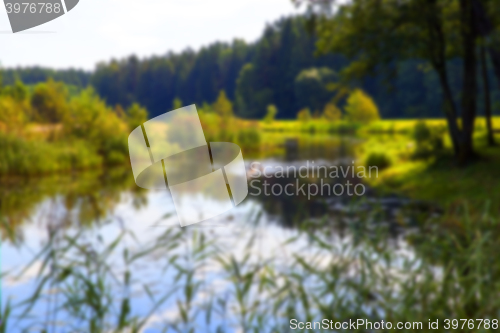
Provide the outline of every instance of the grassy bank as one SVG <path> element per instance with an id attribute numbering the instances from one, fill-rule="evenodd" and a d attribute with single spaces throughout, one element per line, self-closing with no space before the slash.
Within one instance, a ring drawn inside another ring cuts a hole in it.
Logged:
<path id="1" fill-rule="evenodd" d="M 222 141 L 233 142 L 241 146 L 246 156 L 283 155 L 285 140 L 299 138 L 308 144 L 307 148 L 319 156 L 335 159 L 334 146 L 343 145 L 336 139 L 356 136 L 364 141 L 355 153 L 359 163 L 379 166 L 380 171 L 379 178 L 370 180 L 372 185 L 382 190 L 397 192 L 412 198 L 433 201 L 445 206 L 452 206 L 466 200 L 474 206 L 482 205 L 486 201 L 499 202 L 500 194 L 496 189 L 500 183 L 500 149 L 486 146 L 486 127 L 484 117 L 476 120 L 475 136 L 476 148 L 480 156 L 477 162 L 465 167 L 458 167 L 453 159 L 444 119 L 418 120 L 378 120 L 363 124 L 345 120 L 328 120 L 324 118 L 310 118 L 295 120 L 278 120 L 268 119 L 260 121 L 243 120 L 234 116 L 229 102 L 219 101 L 211 107 L 205 106 L 198 109 L 207 142 Z M 147 111 L 136 104 L 125 110 L 119 106 L 111 108 L 90 89 L 71 94 L 60 84 L 50 81 L 34 87 L 33 91 L 24 91 L 22 87 L 6 90 L 0 95 L 0 176 L 9 177 L 13 175 L 32 176 L 99 168 L 110 165 L 125 165 L 129 163 L 127 138 L 130 131 L 148 119 Z M 493 121 L 495 129 L 500 129 L 500 117 L 495 117 Z"/>
<path id="2" fill-rule="evenodd" d="M 370 180 L 372 185 L 383 191 L 397 192 L 415 199 L 436 202 L 445 208 L 452 209 L 467 202 L 472 210 L 481 211 L 487 201 L 492 204 L 500 201 L 500 193 L 497 189 L 500 185 L 500 147 L 488 147 L 486 140 L 485 119 L 479 118 L 476 125 L 475 142 L 475 148 L 478 155 L 478 160 L 465 166 L 459 166 L 453 156 L 450 142 L 444 127 L 444 120 L 430 120 L 425 122 L 429 128 L 437 129 L 435 133 L 437 139 L 441 140 L 442 147 L 436 148 L 431 144 L 419 143 L 415 133 L 415 122 L 405 120 L 380 122 L 364 129 L 362 133 L 366 140 L 357 152 L 360 163 L 369 164 L 370 158 L 374 156 L 385 161 L 378 178 Z M 393 134 L 372 135 L 369 130 L 378 129 L 385 133 L 382 129 L 396 129 Z M 496 128 L 500 128 L 500 118 L 496 117 L 494 123 Z M 500 133 L 496 133 L 496 140 L 500 143 Z"/>
<path id="3" fill-rule="evenodd" d="M 110 106 L 90 88 L 74 92 L 62 83 L 50 80 L 29 88 L 18 81 L 15 85 L 0 89 L 0 177 L 48 175 L 80 170 L 97 169 L 109 166 L 126 165 L 130 163 L 128 148 L 128 136 L 131 131 L 149 119 L 147 110 L 135 103 L 125 109 L 118 105 Z M 226 105 L 222 102 L 217 102 L 223 106 L 214 103 L 214 108 L 210 107 L 200 108 L 200 116 L 207 141 L 232 141 L 249 150 L 258 150 L 260 143 L 260 133 L 257 129 L 257 122 L 244 121 L 234 117 L 230 105 L 226 112 L 219 111 Z M 182 104 L 174 107 L 179 109 Z"/>
<path id="4" fill-rule="evenodd" d="M 500 147 L 488 147 L 486 139 L 486 118 L 478 117 L 475 126 L 475 147 L 479 157 L 477 161 L 466 166 L 458 166 L 453 155 L 447 131 L 446 120 L 440 119 L 414 120 L 379 120 L 366 125 L 357 125 L 345 121 L 329 122 L 322 119 L 312 119 L 306 122 L 297 120 L 274 121 L 270 123 L 260 122 L 259 127 L 266 137 L 272 137 L 277 135 L 294 136 L 313 134 L 326 134 L 356 136 L 363 139 L 363 144 L 357 147 L 356 154 L 359 164 L 379 166 L 379 178 L 369 179 L 370 184 L 382 192 L 397 193 L 415 199 L 435 202 L 443 207 L 452 209 L 467 202 L 472 210 L 482 211 L 486 202 L 494 203 L 500 201 L 500 162 Z M 500 145 L 500 117 L 493 117 L 493 127 L 497 129 L 496 138 Z"/>

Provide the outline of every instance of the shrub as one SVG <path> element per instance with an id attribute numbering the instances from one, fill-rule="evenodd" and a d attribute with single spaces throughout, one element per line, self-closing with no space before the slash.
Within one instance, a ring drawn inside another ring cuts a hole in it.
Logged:
<path id="1" fill-rule="evenodd" d="M 37 84 L 34 89 L 33 95 L 31 97 L 31 104 L 38 118 L 43 122 L 54 123 L 58 123 L 65 117 L 68 110 L 68 105 L 67 100 L 68 94 L 66 86 L 62 83 L 54 81 L 50 79 L 46 82 Z"/>
<path id="2" fill-rule="evenodd" d="M 305 108 L 301 110 L 300 110 L 297 115 L 297 119 L 302 122 L 306 122 L 310 121 L 312 117 L 309 108 Z"/>
<path id="3" fill-rule="evenodd" d="M 260 133 L 257 128 L 252 127 L 248 127 L 248 128 L 241 129 L 238 133 L 237 138 L 238 144 L 242 147 L 250 149 L 258 149 L 260 146 L 261 141 L 261 137 Z"/>
<path id="4" fill-rule="evenodd" d="M 215 102 L 212 107 L 215 112 L 223 118 L 225 118 L 232 117 L 234 112 L 233 111 L 233 107 L 231 101 L 228 99 L 224 90 L 220 90 L 217 100 Z"/>
<path id="5" fill-rule="evenodd" d="M 139 126 L 148 120 L 148 114 L 147 110 L 138 104 L 134 102 L 126 111 L 126 117 L 130 130 L 132 130 Z"/>
<path id="6" fill-rule="evenodd" d="M 117 164 L 119 160 L 125 162 L 128 156 L 127 139 L 129 126 L 117 116 L 115 112 L 110 108 L 96 95 L 92 89 L 87 89 L 78 96 L 71 99 L 68 115 L 65 119 L 64 124 L 64 131 L 67 137 L 83 140 L 97 152 L 104 157 L 105 163 Z M 143 111 L 138 110 L 140 114 Z"/>
<path id="7" fill-rule="evenodd" d="M 377 107 L 373 99 L 360 89 L 356 89 L 349 95 L 345 109 L 347 117 L 350 121 L 358 123 L 366 124 L 380 119 L 379 112 Z"/>
<path id="8" fill-rule="evenodd" d="M 13 135 L 0 132 L 0 175 L 14 174 L 21 175 L 31 175 L 46 174 L 66 170 L 91 168 L 101 165 L 102 159 L 93 148 L 84 142 L 79 140 L 54 143 L 50 143 L 43 141 L 28 140 Z"/>
<path id="9" fill-rule="evenodd" d="M 381 171 L 382 170 L 387 168 L 391 166 L 392 162 L 391 160 L 386 153 L 382 152 L 371 152 L 367 157 L 365 163 L 366 167 L 375 166 Z"/>
<path id="10" fill-rule="evenodd" d="M 434 128 L 427 125 L 425 121 L 418 121 L 415 125 L 412 136 L 415 141 L 416 147 L 412 157 L 415 159 L 425 159 L 434 156 L 439 153 L 443 150 L 444 146 L 442 135 L 442 130 L 439 128 Z"/>
<path id="11" fill-rule="evenodd" d="M 137 126 L 146 119 L 147 114 L 146 110 L 135 104 L 128 109 L 126 115 L 122 110 L 121 115 L 109 107 L 91 89 L 87 89 L 75 96 L 68 102 L 69 96 L 64 85 L 50 80 L 46 83 L 40 83 L 35 87 L 32 97 L 28 98 L 21 88 L 11 89 L 9 93 L 2 92 L 0 99 L 0 175 L 14 174 L 27 175 L 45 174 L 69 170 L 93 168 L 108 164 L 123 164 L 128 162 L 128 141 L 129 126 Z M 55 125 L 37 125 L 24 129 L 26 123 L 37 118 L 48 123 L 62 123 Z"/>
<path id="12" fill-rule="evenodd" d="M 266 116 L 264 118 L 264 122 L 269 124 L 273 122 L 278 112 L 278 110 L 275 105 L 271 104 L 269 106 L 268 104 Z"/>
<path id="13" fill-rule="evenodd" d="M 4 130 L 9 132 L 20 131 L 24 127 L 28 120 L 27 112 L 28 106 L 22 101 L 18 101 L 14 98 L 10 96 L 3 96 L 0 100 L 0 123 L 3 124 L 0 128 Z"/>
<path id="14" fill-rule="evenodd" d="M 323 118 L 329 121 L 338 121 L 342 118 L 342 114 L 340 109 L 334 104 L 332 103 L 328 103 L 327 105 L 326 103 L 323 113 Z"/>

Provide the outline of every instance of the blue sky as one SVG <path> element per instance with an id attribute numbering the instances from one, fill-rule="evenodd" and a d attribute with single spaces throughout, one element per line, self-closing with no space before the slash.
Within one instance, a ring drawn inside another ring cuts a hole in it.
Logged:
<path id="1" fill-rule="evenodd" d="M 261 34 L 266 23 L 270 23 L 282 16 L 299 13 L 290 0 L 80 0 L 78 6 L 65 15 L 53 21 L 27 31 L 12 35 L 5 8 L 0 9 L 0 63 L 3 67 L 39 65 L 57 68 L 66 68 L 71 67 L 92 69 L 98 61 L 120 58 L 135 53 L 140 57 L 165 54 L 168 50 L 180 51 L 188 47 L 195 49 L 215 41 L 230 41 L 235 38 L 241 38 L 250 42 L 256 40 Z"/>

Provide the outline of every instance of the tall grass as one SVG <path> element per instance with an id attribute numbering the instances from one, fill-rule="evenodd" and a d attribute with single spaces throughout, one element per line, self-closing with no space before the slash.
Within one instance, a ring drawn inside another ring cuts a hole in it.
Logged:
<path id="1" fill-rule="evenodd" d="M 102 157 L 87 143 L 81 140 L 74 140 L 62 142 L 50 142 L 24 139 L 10 134 L 0 132 L 0 175 L 34 175 L 47 174 L 65 170 L 79 170 L 91 168 L 98 166 L 102 164 Z"/>
<path id="2" fill-rule="evenodd" d="M 290 319 L 301 321 L 319 321 L 324 318 L 340 322 L 359 319 L 396 322 L 417 321 L 427 325 L 429 319 L 441 321 L 439 331 L 446 331 L 442 324 L 445 319 L 497 319 L 500 311 L 499 282 L 500 267 L 493 254 L 499 250 L 498 221 L 489 217 L 487 207 L 481 221 L 471 221 L 466 209 L 462 209 L 461 217 L 444 217 L 444 226 L 431 219 L 424 222 L 421 230 L 397 238 L 391 237 L 391 229 L 380 212 L 352 215 L 347 223 L 336 222 L 330 217 L 304 222 L 274 249 L 261 232 L 269 232 L 262 226 L 257 217 L 253 224 L 240 221 L 242 228 L 229 229 L 232 241 L 224 233 L 214 234 L 210 229 L 193 227 L 188 229 L 168 228 L 142 246 L 134 240 L 141 236 L 126 230 L 108 243 L 85 230 L 71 235 L 53 229 L 45 247 L 32 261 L 42 261 L 33 295 L 25 300 L 4 304 L 2 311 L 3 332 L 35 330 L 46 332 L 133 332 L 149 331 L 204 332 L 284 332 L 290 330 Z M 144 280 L 139 279 L 141 267 L 153 258 L 155 269 L 163 271 L 162 288 L 156 291 Z M 140 291 L 149 298 L 149 308 L 138 312 L 133 297 Z M 46 304 L 47 318 L 32 310 L 39 304 Z"/>

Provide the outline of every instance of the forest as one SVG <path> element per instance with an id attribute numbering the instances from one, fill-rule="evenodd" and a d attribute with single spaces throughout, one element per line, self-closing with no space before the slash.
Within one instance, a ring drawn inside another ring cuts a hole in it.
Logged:
<path id="1" fill-rule="evenodd" d="M 313 112 L 322 113 L 325 105 L 331 102 L 343 106 L 345 102 L 345 92 L 359 87 L 374 99 L 383 119 L 416 118 L 442 118 L 442 91 L 437 73 L 433 71 L 427 60 L 416 55 L 412 57 L 393 57 L 389 67 L 377 72 L 367 73 L 355 79 L 346 80 L 344 73 L 354 61 L 340 51 L 319 54 L 316 47 L 320 41 L 310 17 L 304 15 L 280 19 L 267 26 L 259 40 L 250 44 L 238 39 L 230 43 L 216 42 L 197 51 L 189 50 L 141 59 L 133 55 L 124 59 L 101 62 L 91 73 L 80 70 L 56 70 L 40 68 L 3 69 L 3 81 L 5 85 L 13 84 L 17 78 L 26 84 L 33 84 L 51 79 L 82 88 L 90 84 L 109 105 L 120 105 L 125 108 L 137 102 L 147 108 L 152 117 L 170 110 L 175 98 L 179 98 L 184 105 L 214 103 L 221 90 L 225 91 L 229 99 L 233 102 L 236 115 L 243 118 L 260 119 L 265 115 L 268 104 L 277 106 L 277 119 L 295 119 L 298 112 L 307 107 Z M 461 70 L 462 59 L 458 55 L 447 60 L 451 93 L 457 100 L 460 95 Z M 489 88 L 494 114 L 500 111 L 500 93 L 493 85 Z M 481 82 L 477 101 L 480 114 L 484 108 L 484 89 Z M 489 81 L 493 83 L 494 77 L 492 66 L 488 61 L 487 68 Z"/>

